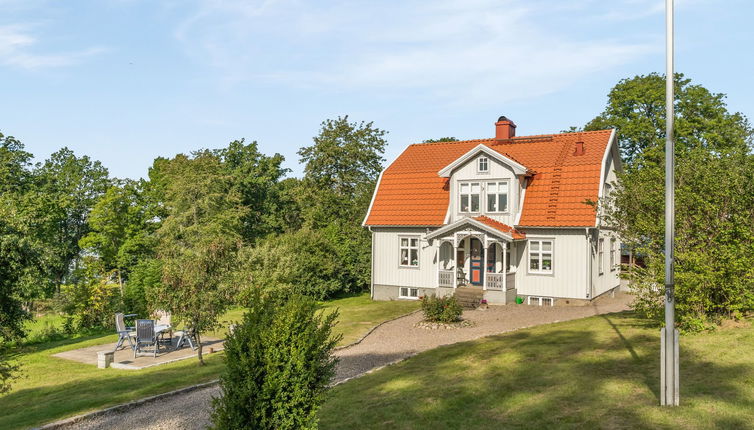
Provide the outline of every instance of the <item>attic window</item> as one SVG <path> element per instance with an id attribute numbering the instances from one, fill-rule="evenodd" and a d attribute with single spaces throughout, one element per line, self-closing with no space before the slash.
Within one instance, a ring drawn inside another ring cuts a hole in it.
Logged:
<path id="1" fill-rule="evenodd" d="M 487 157 L 480 157 L 478 160 L 478 169 L 477 169 L 479 173 L 487 173 L 489 170 L 489 162 Z"/>

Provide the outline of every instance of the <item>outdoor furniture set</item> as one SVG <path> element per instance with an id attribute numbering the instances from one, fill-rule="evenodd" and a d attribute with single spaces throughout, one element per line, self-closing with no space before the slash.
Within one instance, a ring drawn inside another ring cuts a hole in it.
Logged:
<path id="1" fill-rule="evenodd" d="M 188 344 L 192 350 L 196 349 L 193 330 L 187 329 L 173 332 L 170 314 L 163 311 L 157 311 L 154 319 L 136 319 L 134 327 L 126 326 L 124 318 L 132 318 L 138 316 L 134 314 L 115 313 L 116 330 L 119 336 L 115 351 L 124 346 L 126 339 L 134 353 L 134 357 L 149 354 L 156 358 L 161 346 L 167 350 L 176 350 Z M 178 339 L 173 347 L 174 334 Z"/>

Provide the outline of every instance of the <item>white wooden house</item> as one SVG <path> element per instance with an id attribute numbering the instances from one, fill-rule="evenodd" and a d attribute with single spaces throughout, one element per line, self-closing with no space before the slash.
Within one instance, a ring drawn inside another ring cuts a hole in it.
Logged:
<path id="1" fill-rule="evenodd" d="M 504 117 L 495 122 L 495 138 L 453 142 L 411 144 L 380 176 L 364 225 L 372 232 L 372 297 L 377 300 L 413 299 L 430 294 L 442 296 L 459 292 L 459 288 L 474 289 L 490 303 L 509 303 L 520 295 L 527 303 L 540 305 L 571 304 L 590 300 L 619 287 L 620 243 L 612 231 L 602 225 L 594 204 L 609 190 L 621 166 L 614 130 L 515 137 L 516 124 Z"/>

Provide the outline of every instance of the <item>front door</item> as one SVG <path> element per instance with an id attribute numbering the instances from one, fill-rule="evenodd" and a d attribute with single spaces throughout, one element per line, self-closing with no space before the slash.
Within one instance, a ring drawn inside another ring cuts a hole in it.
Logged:
<path id="1" fill-rule="evenodd" d="M 470 284 L 479 286 L 483 284 L 483 263 L 482 246 L 481 241 L 475 238 L 471 238 L 470 247 L 471 254 L 470 263 Z"/>

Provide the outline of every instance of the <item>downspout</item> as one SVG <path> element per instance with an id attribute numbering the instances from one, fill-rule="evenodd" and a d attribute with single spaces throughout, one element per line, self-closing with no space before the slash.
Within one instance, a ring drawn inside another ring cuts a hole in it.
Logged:
<path id="1" fill-rule="evenodd" d="M 591 237 L 589 233 L 589 228 L 585 228 L 586 241 L 587 273 L 587 288 L 586 295 L 587 299 L 592 300 L 591 293 L 593 290 L 592 264 L 591 245 Z"/>
<path id="2" fill-rule="evenodd" d="M 371 234 L 371 252 L 370 261 L 371 265 L 370 294 L 370 299 L 374 301 L 374 280 L 375 276 L 374 272 L 375 266 L 375 255 L 374 257 L 375 247 L 374 232 L 371 226 L 367 226 L 367 227 Z"/>

